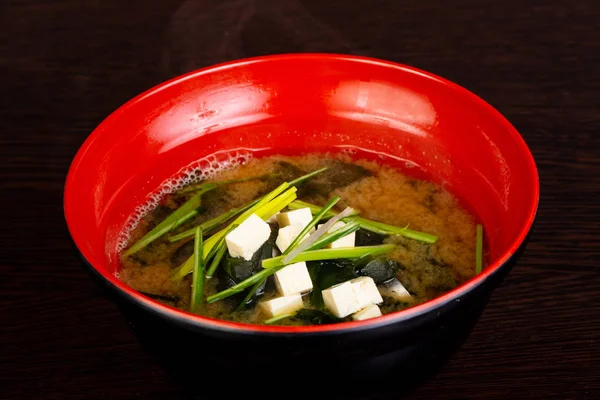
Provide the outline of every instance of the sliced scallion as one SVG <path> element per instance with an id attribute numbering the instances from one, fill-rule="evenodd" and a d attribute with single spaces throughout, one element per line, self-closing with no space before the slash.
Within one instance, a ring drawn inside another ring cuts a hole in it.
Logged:
<path id="1" fill-rule="evenodd" d="M 294 187 L 290 187 L 288 190 L 262 207 L 256 210 L 255 214 L 256 213 L 261 219 L 266 220 L 284 208 L 297 198 L 296 192 L 298 190 Z"/>
<path id="2" fill-rule="evenodd" d="M 476 229 L 476 274 L 482 273 L 483 261 L 483 227 L 481 224 L 477 224 Z"/>
<path id="3" fill-rule="evenodd" d="M 227 250 L 227 246 L 224 240 L 223 242 L 218 245 L 218 250 L 213 258 L 210 266 L 207 273 L 206 272 L 206 277 L 210 279 L 213 275 L 218 267 L 224 255 Z"/>
<path id="4" fill-rule="evenodd" d="M 357 258 L 368 255 L 372 255 L 372 256 L 384 254 L 392 250 L 395 246 L 392 244 L 383 244 L 385 245 L 351 247 L 330 249 L 322 249 L 307 251 L 301 253 L 287 263 L 284 263 L 284 256 L 273 257 L 262 261 L 262 268 L 269 269 L 282 265 L 286 265 L 292 262 L 311 261 L 327 260 L 339 258 Z"/>
<path id="5" fill-rule="evenodd" d="M 435 235 L 408 229 L 408 227 L 400 227 L 383 223 L 378 221 L 369 220 L 361 217 L 355 217 L 355 219 L 363 229 L 377 233 L 391 235 L 398 235 L 431 244 L 435 243 L 439 239 Z"/>
<path id="6" fill-rule="evenodd" d="M 203 302 L 204 280 L 204 272 L 202 232 L 201 228 L 197 226 L 195 234 L 193 262 L 192 283 L 192 291 L 190 305 L 191 312 L 196 313 Z"/>

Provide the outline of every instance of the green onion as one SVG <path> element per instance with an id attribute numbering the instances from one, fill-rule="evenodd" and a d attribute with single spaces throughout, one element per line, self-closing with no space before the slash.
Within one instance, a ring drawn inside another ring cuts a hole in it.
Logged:
<path id="1" fill-rule="evenodd" d="M 218 250 L 215 255 L 213 259 L 206 275 L 206 277 L 210 279 L 213 275 L 218 267 L 227 249 L 227 246 L 224 240 L 223 242 L 218 245 Z"/>
<path id="2" fill-rule="evenodd" d="M 280 211 L 296 199 L 297 195 L 296 194 L 297 189 L 295 187 L 291 187 L 285 192 L 273 200 L 256 211 L 256 213 L 261 219 L 266 220 L 275 214 Z"/>
<path id="3" fill-rule="evenodd" d="M 137 242 L 123 253 L 124 256 L 128 256 L 140 250 L 158 238 L 179 226 L 196 215 L 201 204 L 201 196 L 205 191 L 196 194 L 193 196 L 164 220 L 145 235 Z"/>
<path id="4" fill-rule="evenodd" d="M 406 227 L 400 227 L 366 219 L 361 217 L 356 217 L 355 219 L 363 229 L 377 233 L 391 235 L 398 235 L 431 244 L 437 241 L 438 237 L 434 235 L 409 229 Z"/>
<path id="5" fill-rule="evenodd" d="M 478 274 L 482 272 L 483 260 L 482 261 L 483 245 L 483 227 L 481 224 L 477 224 L 476 229 L 476 274 Z"/>
<path id="6" fill-rule="evenodd" d="M 296 314 L 294 313 L 290 314 L 284 314 L 267 319 L 263 321 L 264 324 L 269 325 L 285 319 L 288 318 L 292 317 Z"/>
<path id="7" fill-rule="evenodd" d="M 422 241 L 428 243 L 434 243 L 438 240 L 438 236 L 409 229 L 406 227 L 400 227 L 379 222 L 360 217 L 350 216 L 342 219 L 346 222 L 352 219 L 356 220 L 360 225 L 361 228 L 376 233 L 386 235 L 399 235 L 416 240 Z M 321 208 L 318 206 L 308 203 L 296 200 L 288 206 L 290 209 L 309 208 L 313 214 L 318 213 Z M 335 212 L 330 212 L 324 215 L 324 218 L 329 218 L 334 216 Z"/>
<path id="8" fill-rule="evenodd" d="M 356 258 L 368 255 L 377 255 L 384 254 L 392 250 L 395 246 L 392 244 L 387 244 L 383 245 L 351 247 L 330 249 L 322 249 L 307 251 L 301 253 L 289 262 L 313 261 L 341 258 Z M 268 259 L 262 260 L 262 267 L 266 269 L 271 269 L 285 264 L 283 263 L 284 255 Z"/>
<path id="9" fill-rule="evenodd" d="M 356 258 L 367 255 L 377 255 L 384 254 L 392 250 L 395 246 L 390 244 L 375 246 L 364 246 L 349 248 L 327 249 L 317 250 L 304 252 L 299 255 L 293 260 L 294 262 L 307 261 L 312 261 L 341 258 Z M 286 266 L 283 262 L 283 256 L 262 260 L 263 270 L 251 276 L 245 280 L 227 289 L 207 297 L 207 303 L 213 303 L 241 292 L 247 288 L 254 285 L 272 275 Z"/>
<path id="10" fill-rule="evenodd" d="M 239 305 L 236 309 L 236 311 L 243 309 L 243 308 L 250 300 L 260 287 L 266 280 L 268 278 L 263 278 L 254 285 L 248 292 L 248 293 L 244 299 Z"/>
<path id="11" fill-rule="evenodd" d="M 228 211 L 216 217 L 206 221 L 199 225 L 204 233 L 206 233 L 221 225 L 228 220 L 233 217 L 244 211 L 260 200 L 258 199 L 253 202 L 241 207 L 236 208 Z M 172 236 L 168 238 L 171 243 L 193 236 L 194 236 L 196 228 L 193 228 Z"/>
<path id="12" fill-rule="evenodd" d="M 284 256 L 288 255 L 306 234 L 312 229 L 331 208 L 340 200 L 340 196 L 336 196 L 330 200 L 313 218 L 294 239 L 292 242 L 282 254 Z"/>
<path id="13" fill-rule="evenodd" d="M 342 227 L 330 233 L 325 235 L 318 239 L 311 245 L 306 250 L 314 250 L 322 248 L 331 243 L 360 229 L 360 225 L 355 221 L 350 221 Z"/>
<path id="14" fill-rule="evenodd" d="M 193 254 L 194 261 L 193 265 L 192 286 L 191 302 L 190 305 L 191 312 L 196 313 L 203 300 L 204 278 L 204 272 L 202 232 L 201 228 L 197 227 L 195 232 L 194 251 L 194 256 Z"/>
<path id="15" fill-rule="evenodd" d="M 290 187 L 291 186 L 296 186 L 313 177 L 318 174 L 322 173 L 328 169 L 329 168 L 325 167 L 300 177 L 296 179 L 289 182 Z"/>

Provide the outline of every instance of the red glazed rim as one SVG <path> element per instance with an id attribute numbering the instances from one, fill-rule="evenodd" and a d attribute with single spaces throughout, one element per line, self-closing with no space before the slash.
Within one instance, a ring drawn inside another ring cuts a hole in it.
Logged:
<path id="1" fill-rule="evenodd" d="M 333 333 L 342 331 L 372 329 L 406 320 L 431 311 L 456 300 L 488 279 L 510 260 L 524 243 L 536 217 L 539 201 L 539 179 L 537 167 L 529 148 L 521 136 L 508 120 L 489 104 L 479 97 L 461 86 L 428 72 L 412 67 L 388 61 L 366 57 L 337 54 L 303 53 L 305 54 L 285 54 L 248 58 L 219 64 L 187 73 L 164 82 L 140 94 L 118 108 L 113 115 L 124 113 L 136 103 L 174 84 L 205 74 L 225 69 L 274 60 L 308 58 L 351 61 L 381 66 L 400 70 L 434 80 L 449 87 L 462 95 L 466 95 L 483 109 L 495 117 L 498 123 L 510 134 L 528 160 L 528 173 L 533 179 L 534 185 L 530 188 L 534 199 L 529 207 L 527 220 L 507 249 L 485 269 L 479 274 L 443 295 L 411 308 L 364 321 L 353 321 L 334 324 L 305 326 L 274 326 L 246 324 L 215 319 L 192 314 L 160 303 L 146 297 L 129 287 L 111 273 L 101 272 L 94 267 L 94 260 L 77 246 L 78 239 L 73 236 L 72 223 L 69 219 L 69 210 L 73 205 L 67 204 L 66 195 L 72 188 L 73 165 L 76 165 L 99 134 L 100 128 L 111 116 L 90 134 L 75 156 L 66 179 L 64 211 L 67 224 L 74 242 L 85 262 L 109 284 L 127 298 L 152 312 L 176 321 L 210 329 L 250 334 L 271 333 L 293 334 L 322 333 Z"/>

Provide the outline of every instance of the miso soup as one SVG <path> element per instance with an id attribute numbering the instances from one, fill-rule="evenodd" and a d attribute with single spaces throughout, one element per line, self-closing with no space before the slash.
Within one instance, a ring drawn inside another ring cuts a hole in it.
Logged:
<path id="1" fill-rule="evenodd" d="M 368 319 L 409 308 L 445 293 L 475 275 L 477 263 L 481 264 L 481 242 L 477 240 L 477 221 L 458 202 L 452 194 L 434 183 L 412 178 L 388 166 L 370 161 L 353 159 L 346 155 L 319 154 L 302 156 L 275 156 L 251 159 L 244 164 L 220 171 L 209 179 L 191 184 L 176 192 L 169 194 L 130 231 L 127 245 L 121 255 L 120 278 L 134 289 L 164 304 L 209 317 L 252 324 L 309 325 Z"/>

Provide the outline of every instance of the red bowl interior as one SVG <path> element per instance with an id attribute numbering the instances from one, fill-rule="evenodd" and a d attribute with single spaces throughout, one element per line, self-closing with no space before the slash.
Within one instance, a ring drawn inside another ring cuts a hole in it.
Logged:
<path id="1" fill-rule="evenodd" d="M 166 82 L 132 99 L 103 121 L 85 142 L 73 160 L 66 182 L 64 204 L 66 220 L 73 240 L 84 258 L 112 284 L 152 309 L 189 318 L 203 325 L 239 329 L 289 331 L 337 330 L 337 325 L 310 327 L 262 327 L 212 320 L 167 307 L 136 293 L 114 277 L 119 266 L 116 249 L 120 234 L 131 216 L 166 181 L 185 172 L 186 168 L 203 159 L 204 165 L 233 153 L 260 156 L 274 153 L 297 154 L 304 152 L 351 150 L 354 154 L 388 163 L 415 177 L 431 179 L 447 187 L 482 221 L 490 254 L 490 265 L 483 273 L 446 295 L 409 310 L 367 321 L 341 324 L 360 325 L 380 323 L 406 317 L 450 300 L 485 279 L 517 250 L 531 227 L 537 208 L 539 189 L 537 171 L 532 155 L 518 132 L 493 108 L 471 92 L 437 76 L 405 66 L 373 59 L 337 55 L 306 54 L 263 57 L 233 62 L 193 72 Z"/>

